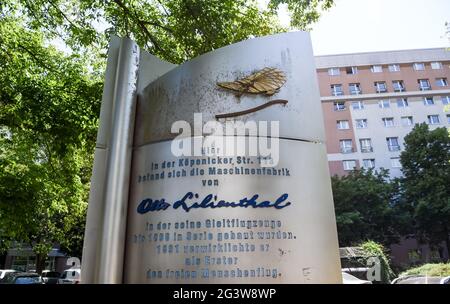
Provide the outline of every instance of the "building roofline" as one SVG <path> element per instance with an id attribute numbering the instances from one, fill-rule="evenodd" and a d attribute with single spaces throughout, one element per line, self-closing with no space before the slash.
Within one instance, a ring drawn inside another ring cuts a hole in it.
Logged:
<path id="1" fill-rule="evenodd" d="M 361 52 L 347 53 L 335 54 L 319 55 L 315 55 L 314 58 L 329 57 L 343 56 L 358 55 L 374 54 L 387 53 L 408 52 L 415 51 L 424 51 L 443 50 L 450 49 L 450 47 L 446 47 L 442 46 L 444 47 L 427 48 L 411 49 L 391 50 L 379 51 Z"/>
<path id="2" fill-rule="evenodd" d="M 358 53 L 331 55 L 315 56 L 316 69 L 320 69 L 337 67 L 360 66 L 374 65 L 395 64 L 403 64 L 417 62 L 449 61 L 450 61 L 450 48 L 428 48 L 426 49 L 417 49 L 403 50 L 383 51 Z"/>

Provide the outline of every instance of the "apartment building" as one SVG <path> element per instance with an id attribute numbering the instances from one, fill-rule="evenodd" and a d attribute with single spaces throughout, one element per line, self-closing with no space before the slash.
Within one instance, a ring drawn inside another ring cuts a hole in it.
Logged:
<path id="1" fill-rule="evenodd" d="M 425 122 L 432 128 L 441 127 L 450 127 L 450 51 L 443 48 L 425 49 L 319 56 L 315 57 L 321 96 L 327 140 L 328 161 L 331 174 L 343 175 L 352 170 L 360 167 L 377 169 L 384 168 L 389 169 L 392 178 L 401 175 L 400 153 L 404 148 L 404 138 L 412 129 L 415 124 Z"/>

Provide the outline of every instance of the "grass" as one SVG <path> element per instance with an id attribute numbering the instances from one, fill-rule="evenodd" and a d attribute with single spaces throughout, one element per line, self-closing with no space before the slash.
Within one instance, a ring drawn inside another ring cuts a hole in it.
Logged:
<path id="1" fill-rule="evenodd" d="M 413 268 L 410 269 L 400 274 L 400 276 L 413 275 L 425 275 L 430 276 L 443 277 L 450 276 L 450 263 L 439 263 L 437 264 L 425 264 L 419 267 Z"/>

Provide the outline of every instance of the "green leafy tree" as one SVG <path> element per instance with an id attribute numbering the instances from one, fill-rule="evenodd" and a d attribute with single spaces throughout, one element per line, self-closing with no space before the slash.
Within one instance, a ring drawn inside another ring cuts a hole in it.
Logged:
<path id="1" fill-rule="evenodd" d="M 388 179 L 389 175 L 387 170 L 376 171 L 356 170 L 345 176 L 336 176 L 332 177 L 332 185 L 339 241 L 341 246 L 351 246 L 357 243 L 367 240 L 371 240 L 385 244 L 390 244 L 398 239 L 399 235 L 397 230 L 396 217 L 393 206 L 395 199 L 396 184 Z"/>
<path id="2" fill-rule="evenodd" d="M 415 126 L 411 132 L 405 138 L 405 149 L 401 154 L 401 160 L 403 176 L 402 185 L 405 197 L 404 203 L 406 208 L 410 209 L 416 235 L 419 239 L 432 245 L 438 246 L 442 242 L 446 243 L 447 250 L 450 254 L 450 189 L 449 185 L 450 179 L 450 139 L 449 134 L 446 128 L 438 128 L 434 130 L 430 130 L 427 124 L 423 123 Z"/>
<path id="3" fill-rule="evenodd" d="M 30 27 L 44 31 L 48 37 L 61 39 L 74 50 L 90 49 L 104 50 L 111 34 L 130 37 L 149 52 L 173 63 L 179 63 L 212 50 L 253 37 L 267 35 L 288 30 L 281 27 L 277 18 L 277 10 L 282 5 L 286 5 L 291 13 L 291 23 L 294 28 L 307 29 L 309 24 L 318 20 L 321 10 L 331 8 L 333 0 L 270 0 L 266 6 L 255 0 L 115 0 L 108 1 L 91 0 L 4 0 L 4 11 L 26 15 Z"/>
<path id="4" fill-rule="evenodd" d="M 37 271 L 41 270 L 48 252 L 56 242 L 61 243 L 67 242 L 73 237 L 69 234 L 84 216 L 87 203 L 88 186 L 99 110 L 102 83 L 99 78 L 93 77 L 86 69 L 82 58 L 75 55 L 65 56 L 51 47 L 46 47 L 41 33 L 23 28 L 19 19 L 3 18 L 0 22 L 0 193 L 0 227 L 5 238 L 30 244 L 37 256 Z"/>

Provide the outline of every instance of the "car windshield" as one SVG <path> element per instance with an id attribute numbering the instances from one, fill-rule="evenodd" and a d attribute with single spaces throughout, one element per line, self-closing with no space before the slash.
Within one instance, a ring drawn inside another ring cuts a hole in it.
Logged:
<path id="1" fill-rule="evenodd" d="M 42 282 L 39 276 L 34 276 L 32 277 L 17 277 L 15 281 L 15 284 L 34 284 Z"/>

